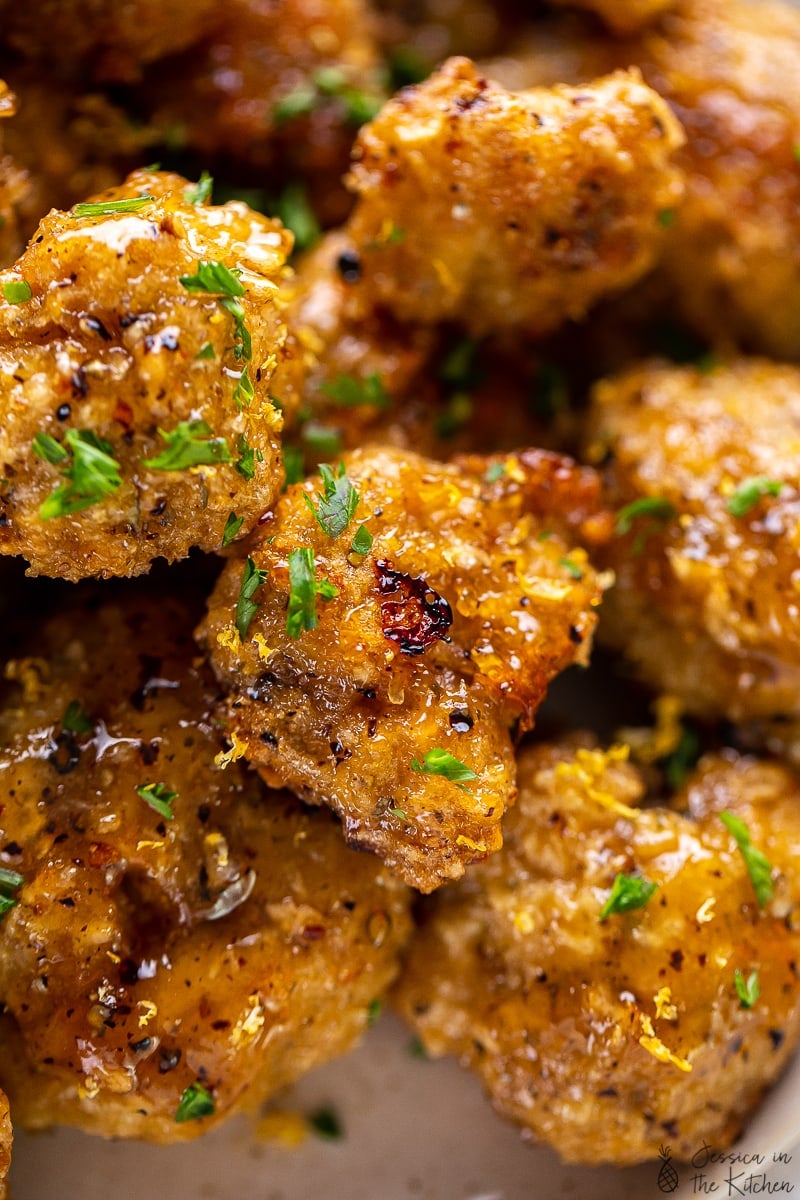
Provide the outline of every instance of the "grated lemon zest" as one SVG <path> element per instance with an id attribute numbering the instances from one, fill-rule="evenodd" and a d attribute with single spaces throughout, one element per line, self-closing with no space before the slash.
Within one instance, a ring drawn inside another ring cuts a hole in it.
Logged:
<path id="1" fill-rule="evenodd" d="M 241 639 L 238 630 L 232 626 L 228 626 L 221 630 L 217 635 L 217 644 L 221 647 L 236 651 L 241 649 Z"/>
<path id="2" fill-rule="evenodd" d="M 252 640 L 257 646 L 259 658 L 265 662 L 274 651 L 274 648 L 269 647 L 263 634 L 259 633 L 254 633 Z"/>
<path id="3" fill-rule="evenodd" d="M 677 1007 L 672 1001 L 672 995 L 670 986 L 663 986 L 657 992 L 654 997 L 655 1013 L 656 1019 L 676 1020 L 678 1015 Z"/>
<path id="4" fill-rule="evenodd" d="M 137 1002 L 137 1007 L 142 1010 L 138 1018 L 138 1024 L 140 1028 L 145 1026 L 158 1014 L 158 1007 L 154 1002 L 147 1000 L 142 1000 Z"/>
<path id="5" fill-rule="evenodd" d="M 487 849 L 485 843 L 478 843 L 463 835 L 458 835 L 456 839 L 456 844 L 466 846 L 468 849 L 482 853 L 486 853 Z"/>
<path id="6" fill-rule="evenodd" d="M 158 840 L 140 840 L 137 844 L 137 851 L 150 848 L 157 849 L 163 848 L 165 844 L 164 841 Z"/>
<path id="7" fill-rule="evenodd" d="M 265 1016 L 264 1007 L 257 992 L 248 998 L 249 1009 L 238 1019 L 231 1032 L 230 1039 L 233 1046 L 237 1047 L 244 1041 L 253 1041 L 265 1024 Z"/>
<path id="8" fill-rule="evenodd" d="M 514 914 L 513 921 L 515 928 L 522 934 L 529 934 L 534 931 L 535 926 L 534 922 L 529 912 L 525 911 L 519 911 Z"/>
<path id="9" fill-rule="evenodd" d="M 262 1139 L 276 1142 L 286 1148 L 293 1148 L 303 1143 L 308 1136 L 308 1122 L 301 1114 L 275 1111 L 266 1114 L 258 1123 L 256 1127 L 257 1136 Z"/>
<path id="10" fill-rule="evenodd" d="M 710 895 L 699 907 L 695 915 L 696 921 L 700 924 L 704 924 L 713 920 L 715 916 L 714 909 L 716 902 L 716 897 Z"/>
<path id="11" fill-rule="evenodd" d="M 685 1072 L 689 1072 L 693 1069 L 691 1062 L 672 1053 L 656 1035 L 650 1018 L 644 1013 L 639 1013 L 640 1024 L 643 1032 L 639 1039 L 639 1044 L 649 1053 L 659 1061 L 666 1064 L 670 1064 Z"/>
<path id="12" fill-rule="evenodd" d="M 630 750 L 628 744 L 614 744 L 606 751 L 578 748 L 573 760 L 556 764 L 556 778 L 572 781 L 584 790 L 587 798 L 622 816 L 633 819 L 639 816 L 639 811 L 628 806 L 617 800 L 609 790 L 599 785 L 608 769 L 612 764 L 628 761 Z"/>
<path id="13" fill-rule="evenodd" d="M 222 769 L 241 758 L 245 755 L 247 748 L 247 744 L 240 739 L 234 731 L 230 735 L 230 739 L 232 743 L 230 750 L 225 751 L 221 751 L 215 756 L 214 761 L 215 765 Z"/>
<path id="14" fill-rule="evenodd" d="M 620 734 L 630 745 L 634 756 L 640 763 L 649 764 L 666 757 L 678 748 L 683 732 L 681 721 L 683 706 L 678 697 L 668 694 L 663 694 L 656 699 L 653 706 L 655 718 L 655 727 L 627 728 L 620 730 Z"/>

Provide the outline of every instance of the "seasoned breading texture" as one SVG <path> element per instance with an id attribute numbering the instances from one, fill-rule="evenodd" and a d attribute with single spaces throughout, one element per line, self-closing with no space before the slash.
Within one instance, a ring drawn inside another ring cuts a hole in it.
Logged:
<path id="1" fill-rule="evenodd" d="M 7 1098 L 0 1091 L 0 1200 L 7 1200 L 8 1194 L 6 1184 L 6 1178 L 10 1164 L 12 1140 L 12 1130 Z"/>
<path id="2" fill-rule="evenodd" d="M 682 181 L 670 158 L 682 141 L 679 127 L 666 105 L 633 73 L 615 75 L 580 89 L 558 88 L 511 94 L 484 78 L 467 59 L 451 59 L 424 84 L 401 91 L 358 136 L 350 182 L 358 201 L 347 228 L 363 257 L 363 286 L 373 301 L 404 321 L 430 323 L 455 319 L 477 334 L 509 327 L 540 335 L 584 314 L 602 296 L 630 285 L 653 264 L 663 237 L 658 213 L 675 205 L 682 195 Z"/>
<path id="3" fill-rule="evenodd" d="M 367 1025 L 369 1008 L 395 975 L 397 954 L 408 933 L 407 891 L 374 860 L 347 850 L 330 813 L 310 812 L 286 793 L 270 793 L 240 762 L 223 769 L 214 759 L 222 750 L 222 735 L 213 714 L 218 692 L 209 671 L 198 661 L 190 633 L 198 612 L 173 597 L 129 585 L 122 601 L 87 602 L 38 629 L 29 656 L 13 661 L 8 672 L 18 685 L 1 714 L 3 806 L 0 822 L 3 866 L 22 877 L 20 886 L 2 885 L 17 901 L 0 922 L 0 994 L 6 1014 L 0 1034 L 0 1080 L 10 1096 L 15 1122 L 31 1129 L 64 1122 L 101 1134 L 168 1142 L 195 1136 L 245 1105 L 254 1105 L 313 1066 L 347 1050 Z M 214 1114 L 184 1121 L 187 1090 L 199 1083 L 213 1101 Z"/>
<path id="4" fill-rule="evenodd" d="M 569 550 L 572 536 L 595 537 L 603 531 L 594 475 L 564 459 L 537 451 L 446 466 L 395 449 L 372 447 L 346 455 L 342 471 L 329 468 L 327 485 L 317 477 L 289 488 L 249 548 L 249 562 L 229 562 L 215 590 L 201 635 L 220 680 L 229 693 L 228 722 L 234 753 L 257 765 L 267 781 L 340 813 L 348 841 L 379 854 L 404 880 L 427 892 L 500 847 L 502 813 L 515 794 L 511 725 L 528 726 L 552 678 L 573 661 L 586 662 L 602 588 L 581 549 Z M 360 555 L 350 550 L 362 522 L 374 540 Z M 301 583 L 303 547 L 316 572 Z"/>
<path id="5" fill-rule="evenodd" d="M 661 15 L 678 7 L 681 0 L 550 0 L 551 3 L 561 6 L 578 7 L 594 12 L 617 34 L 631 33 L 652 22 Z"/>
<path id="6" fill-rule="evenodd" d="M 741 720 L 753 717 L 800 716 L 800 613 L 797 570 L 800 541 L 800 370 L 759 360 L 742 360 L 707 372 L 650 363 L 597 386 L 586 430 L 585 452 L 596 461 L 604 457 L 608 504 L 618 510 L 637 505 L 620 524 L 631 532 L 614 539 L 604 552 L 617 580 L 604 605 L 603 635 L 610 644 L 626 653 L 646 681 L 681 698 L 689 712 Z"/>
<path id="7" fill-rule="evenodd" d="M 486 63 L 486 68 L 509 87 L 544 86 L 555 81 L 577 83 L 616 68 L 638 65 L 646 82 L 668 101 L 683 126 L 687 141 L 676 160 L 686 175 L 686 196 L 670 226 L 658 274 L 669 293 L 660 299 L 660 312 L 671 310 L 712 341 L 782 358 L 800 358 L 800 171 L 795 150 L 800 142 L 800 85 L 796 66 L 800 49 L 800 13 L 795 6 L 771 0 L 682 0 L 676 12 L 666 14 L 659 25 L 629 40 L 604 39 L 594 26 L 569 21 L 535 33 L 522 57 Z"/>
<path id="8" fill-rule="evenodd" d="M 422 929 L 398 992 L 399 1007 L 432 1055 L 455 1053 L 479 1074 L 496 1108 L 557 1149 L 565 1161 L 628 1164 L 654 1157 L 667 1141 L 675 1158 L 691 1158 L 704 1141 L 723 1150 L 790 1057 L 800 1036 L 800 999 L 795 971 L 800 940 L 792 914 L 800 893 L 800 783 L 779 765 L 734 756 L 704 759 L 677 799 L 678 808 L 636 809 L 644 789 L 639 773 L 624 761 L 624 746 L 606 753 L 567 743 L 526 749 L 519 762 L 519 803 L 507 820 L 505 849 L 440 896 L 436 912 Z M 725 809 L 746 823 L 752 843 L 771 863 L 774 897 L 760 908 L 742 856 L 718 814 Z M 600 920 L 617 874 L 638 875 L 659 886 L 643 908 L 613 912 Z M 737 979 L 747 998 L 753 972 L 761 993 L 749 1009 L 738 996 Z"/>
<path id="9" fill-rule="evenodd" d="M 125 81 L 139 76 L 141 65 L 192 44 L 218 19 L 219 5 L 213 0 L 104 0 L 33 0 L 22 5 L 15 0 L 0 0 L 0 26 L 5 44 L 27 57 L 41 60 L 61 73 L 106 80 Z"/>
<path id="10" fill-rule="evenodd" d="M 100 197 L 116 211 L 50 212 L 14 269 L 0 273 L 0 503 L 0 553 L 24 555 L 36 572 L 74 580 L 85 576 L 134 575 L 147 570 L 154 558 L 182 559 L 192 546 L 218 551 L 231 513 L 242 520 L 241 535 L 248 532 L 282 486 L 278 438 L 282 421 L 273 396 L 291 409 L 300 362 L 293 355 L 278 292 L 292 235 L 237 201 L 216 208 L 190 201 L 195 186 L 177 176 L 135 172 L 123 186 Z"/>
<path id="11" fill-rule="evenodd" d="M 248 165 L 247 186 L 263 185 L 271 196 L 276 192 L 275 169 L 313 179 L 313 203 L 332 224 L 342 220 L 349 210 L 348 198 L 341 185 L 356 128 L 372 115 L 385 96 L 372 29 L 372 17 L 365 0 L 226 0 L 224 15 L 208 38 L 176 59 L 156 64 L 143 81 L 138 102 L 169 145 L 177 140 L 206 163 L 214 159 Z"/>

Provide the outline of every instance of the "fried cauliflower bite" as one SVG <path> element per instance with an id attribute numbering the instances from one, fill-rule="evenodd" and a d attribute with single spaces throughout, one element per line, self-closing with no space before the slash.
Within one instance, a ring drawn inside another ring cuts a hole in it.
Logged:
<path id="1" fill-rule="evenodd" d="M 575 84 L 615 69 L 637 66 L 648 84 L 668 101 L 686 133 L 686 144 L 675 157 L 686 178 L 686 197 L 673 214 L 658 271 L 660 309 L 678 315 L 709 341 L 785 359 L 800 359 L 800 167 L 795 150 L 800 142 L 800 87 L 796 65 L 800 48 L 800 13 L 795 6 L 770 0 L 682 0 L 676 10 L 634 39 L 603 38 L 593 25 L 569 20 L 535 29 L 528 46 L 517 58 L 487 62 L 484 68 L 508 87 L 546 86 L 555 81 Z"/>
<path id="2" fill-rule="evenodd" d="M 356 128 L 373 114 L 385 96 L 372 29 L 373 18 L 365 0 L 226 0 L 223 16 L 210 36 L 184 54 L 154 67 L 141 84 L 139 102 L 153 129 L 160 130 L 168 145 L 190 150 L 203 162 L 224 160 L 233 173 L 246 166 L 248 187 L 262 183 L 274 194 L 277 174 L 311 179 L 314 205 L 329 224 L 344 219 L 351 203 L 341 184 Z"/>
<path id="3" fill-rule="evenodd" d="M 476 334 L 509 327 L 543 335 L 569 319 L 579 318 L 603 295 L 627 287 L 653 264 L 663 237 L 659 214 L 679 202 L 683 183 L 670 158 L 683 139 L 679 127 L 664 103 L 634 73 L 615 75 L 578 90 L 560 87 L 513 94 L 485 79 L 467 59 L 452 59 L 422 85 L 402 90 L 357 137 L 350 183 L 358 199 L 346 230 L 362 253 L 364 288 L 374 302 L 405 322 L 457 321 Z"/>
<path id="4" fill-rule="evenodd" d="M 680 0 L 551 0 L 555 5 L 581 8 L 594 12 L 617 34 L 632 33 L 644 26 L 650 24 L 663 14 L 677 7 Z"/>
<path id="5" fill-rule="evenodd" d="M 311 803 L 326 804 L 342 816 L 347 841 L 376 853 L 407 882 L 427 892 L 501 846 L 501 816 L 515 794 L 511 726 L 528 727 L 551 679 L 572 662 L 586 662 L 602 588 L 582 549 L 570 549 L 572 536 L 601 536 L 605 517 L 597 512 L 596 476 L 555 455 L 532 451 L 495 460 L 478 458 L 447 466 L 389 448 L 369 447 L 345 456 L 341 467 L 291 487 L 250 544 L 248 562 L 230 561 L 218 582 L 200 635 L 229 699 L 227 717 L 233 755 L 246 757 L 270 784 L 285 786 Z M 362 522 L 373 541 L 358 554 L 351 549 Z"/>
<path id="6" fill-rule="evenodd" d="M 61 73 L 119 82 L 137 77 L 143 64 L 190 45 L 217 21 L 219 6 L 212 0 L 100 0 L 36 0 L 22 5 L 15 0 L 0 0 L 0 24 L 4 44 L 28 58 L 42 60 Z"/>
<path id="7" fill-rule="evenodd" d="M 11 155 L 5 152 L 4 125 L 7 118 L 13 117 L 16 111 L 17 100 L 15 95 L 4 80 L 0 78 L 0 268 L 13 262 L 21 249 L 18 222 L 18 205 L 25 191 L 25 176 L 23 171 Z"/>
<path id="8" fill-rule="evenodd" d="M 167 1142 L 193 1137 L 237 1110 L 253 1106 L 312 1067 L 347 1050 L 367 1025 L 369 1009 L 395 976 L 398 951 L 408 934 L 407 892 L 376 860 L 348 851 L 330 814 L 306 809 L 286 793 L 270 793 L 240 762 L 221 769 L 222 733 L 212 713 L 219 693 L 190 638 L 197 607 L 138 584 L 104 602 L 88 601 L 38 628 L 32 653 L 7 665 L 16 688 L 1 713 L 3 794 L 0 841 L 5 894 L 17 901 L 0 923 L 0 996 L 3 1004 L 0 1073 L 17 1124 L 32 1129 L 63 1122 L 100 1134 Z"/>
<path id="9" fill-rule="evenodd" d="M 4 1094 L 0 1091 L 0 1200 L 7 1200 L 8 1194 L 6 1184 L 6 1178 L 10 1164 L 12 1140 L 12 1130 L 7 1099 Z"/>
<path id="10" fill-rule="evenodd" d="M 180 559 L 193 547 L 219 550 L 232 513 L 246 535 L 282 485 L 279 436 L 282 420 L 273 396 L 291 409 L 300 362 L 294 358 L 278 292 L 292 235 L 237 201 L 216 208 L 189 201 L 195 187 L 177 176 L 135 172 L 123 187 L 104 194 L 93 208 L 50 213 L 16 266 L 0 274 L 0 551 L 26 556 L 32 571 L 74 580 L 86 576 L 133 575 L 146 571 L 155 558 Z"/>
<path id="11" fill-rule="evenodd" d="M 754 717 L 800 717 L 800 599 L 797 554 L 800 541 L 800 439 L 800 371 L 761 360 L 741 360 L 708 372 L 647 363 L 596 386 L 586 429 L 585 451 L 591 460 L 604 459 L 607 503 L 621 513 L 616 526 L 621 533 L 603 550 L 605 565 L 613 567 L 617 577 L 604 606 L 602 635 L 609 644 L 624 651 L 645 681 L 680 698 L 690 713 L 739 721 Z"/>
<path id="12" fill-rule="evenodd" d="M 555 1148 L 566 1161 L 626 1164 L 654 1158 L 665 1141 L 676 1158 L 690 1158 L 704 1141 L 722 1150 L 734 1139 L 747 1115 L 787 1062 L 800 1036 L 797 911 L 800 894 L 800 790 L 797 778 L 778 765 L 733 755 L 705 758 L 670 807 L 638 809 L 644 789 L 639 772 L 625 761 L 625 746 L 604 752 L 568 743 L 528 748 L 519 759 L 519 802 L 507 819 L 505 849 L 443 894 L 413 948 L 398 994 L 398 1005 L 432 1055 L 455 1053 L 480 1076 L 497 1110 Z M 755 847 L 768 858 L 774 896 L 760 907 L 743 858 L 719 814 L 725 810 L 744 823 Z M 658 885 L 644 907 L 602 915 L 618 874 Z"/>

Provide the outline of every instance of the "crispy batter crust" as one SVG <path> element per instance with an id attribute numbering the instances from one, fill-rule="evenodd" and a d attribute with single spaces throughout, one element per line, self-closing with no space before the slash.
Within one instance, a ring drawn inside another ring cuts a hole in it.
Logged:
<path id="1" fill-rule="evenodd" d="M 167 1142 L 191 1137 L 349 1048 L 366 1026 L 370 1003 L 382 994 L 396 970 L 396 955 L 408 932 L 406 890 L 372 859 L 348 851 L 330 814 L 306 810 L 287 793 L 269 793 L 242 764 L 214 765 L 223 741 L 212 711 L 218 695 L 209 674 L 192 654 L 193 610 L 174 597 L 144 593 L 139 584 L 120 603 L 87 604 L 50 622 L 37 632 L 33 657 L 14 660 L 8 671 L 19 686 L 0 715 L 4 806 L 0 818 L 3 865 L 25 877 L 17 901 L 1 924 L 0 996 L 7 1012 L 0 1031 L 0 1075 L 18 1123 L 30 1128 L 66 1122 L 100 1134 Z M 215 1116 L 175 1123 L 183 1090 L 198 1080 L 214 1095 Z M 172 820 L 153 810 L 135 789 L 158 781 L 174 792 Z M 91 727 L 78 731 L 63 728 L 65 709 L 76 701 Z"/>
<path id="2" fill-rule="evenodd" d="M 231 561 L 220 577 L 201 635 L 221 681 L 231 694 L 227 717 L 236 750 L 258 766 L 269 783 L 285 785 L 309 801 L 327 804 L 342 815 L 347 839 L 377 853 L 408 882 L 427 892 L 501 845 L 500 819 L 515 790 L 510 725 L 529 725 L 551 679 L 571 662 L 586 660 L 602 589 L 585 556 L 554 530 L 585 537 L 602 531 L 594 475 L 555 455 L 532 451 L 495 462 L 504 472 L 493 484 L 484 478 L 493 461 L 477 457 L 459 466 L 436 464 L 408 452 L 375 447 L 345 455 L 346 473 L 361 496 L 354 520 L 336 540 L 322 532 L 305 501 L 318 502 L 319 478 L 291 487 L 247 549 L 267 578 L 253 597 L 260 606 L 241 642 L 235 623 L 245 564 Z M 318 626 L 294 639 L 287 634 L 288 555 L 299 547 L 313 548 L 317 581 L 328 580 L 339 590 L 334 599 L 317 599 Z M 477 773 L 466 785 L 412 769 L 433 749 L 444 750 Z M 367 555 L 352 555 L 350 547 L 358 522 L 364 522 L 375 540 Z"/>
<path id="3" fill-rule="evenodd" d="M 386 306 L 401 320 L 427 323 L 455 319 L 477 333 L 511 327 L 541 334 L 582 315 L 600 296 L 628 286 L 652 265 L 663 237 L 657 214 L 680 200 L 683 184 L 670 158 L 683 139 L 678 125 L 660 98 L 642 84 L 638 73 L 618 74 L 577 90 L 560 87 L 513 94 L 490 82 L 467 59 L 452 59 L 422 85 L 401 91 L 358 136 L 350 182 L 359 199 L 347 228 L 364 257 L 364 285 L 376 304 Z"/>
<path id="4" fill-rule="evenodd" d="M 520 757 L 518 804 L 507 820 L 505 849 L 444 894 L 432 919 L 423 927 L 398 992 L 398 1005 L 432 1054 L 455 1053 L 479 1074 L 497 1109 L 555 1147 L 566 1161 L 626 1164 L 656 1157 L 661 1143 L 668 1143 L 675 1158 L 690 1158 L 704 1142 L 723 1150 L 790 1056 L 800 1036 L 800 1006 L 796 972 L 799 943 L 796 919 L 800 857 L 800 784 L 779 766 L 738 757 L 705 759 L 676 800 L 681 812 L 663 808 L 636 810 L 644 788 L 638 772 L 612 755 L 567 744 L 532 748 Z M 774 865 L 775 899 L 760 911 L 740 853 L 717 814 L 726 808 L 746 822 L 753 841 Z M 597 920 L 617 873 L 639 873 L 660 886 L 645 908 Z M 762 994 L 752 1009 L 742 1008 L 734 985 L 737 968 L 745 980 L 756 970 Z"/>
<path id="5" fill-rule="evenodd" d="M 26 282 L 33 295 L 21 304 L 0 299 L 0 553 L 24 554 L 33 572 L 73 579 L 95 575 L 133 575 L 146 571 L 154 558 L 182 559 L 192 546 L 218 550 L 230 512 L 244 518 L 243 536 L 279 491 L 282 479 L 279 452 L 280 414 L 271 399 L 276 395 L 291 411 L 298 369 L 277 294 L 292 238 L 279 225 L 235 202 L 217 208 L 185 201 L 186 181 L 177 176 L 135 172 L 124 186 L 101 197 L 112 202 L 148 194 L 155 197 L 136 212 L 86 216 L 52 211 L 42 222 L 38 233 L 14 269 L 0 274 L 0 285 Z M 85 510 L 46 521 L 40 515 L 41 504 L 63 483 L 63 469 L 35 454 L 31 444 L 38 433 L 63 443 L 67 430 L 89 430 L 108 444 L 120 467 L 121 485 Z M 214 295 L 185 289 L 179 279 L 194 276 L 201 261 L 218 262 L 242 273 L 244 322 L 252 340 L 252 360 L 244 365 L 234 354 L 235 321 Z M 229 461 L 176 470 L 149 469 L 144 462 L 162 455 L 169 435 L 183 422 L 200 420 L 226 444 Z M 255 392 L 251 401 L 236 399 L 237 379 L 246 365 Z M 237 467 L 245 445 L 255 454 L 250 479 Z"/>
<path id="6" fill-rule="evenodd" d="M 630 658 L 646 681 L 681 698 L 690 712 L 734 719 L 800 715 L 800 598 L 797 569 L 800 534 L 800 472 L 798 466 L 800 411 L 800 371 L 761 360 L 741 360 L 708 372 L 650 363 L 596 386 L 584 445 L 591 458 L 608 457 L 604 471 L 609 505 L 617 510 L 635 501 L 662 499 L 674 507 L 667 520 L 646 513 L 633 521 L 630 534 L 613 540 L 604 553 L 618 580 L 604 607 L 603 637 Z M 748 511 L 737 517 L 727 507 L 752 479 L 766 481 L 779 495 L 754 496 Z"/>
<path id="7" fill-rule="evenodd" d="M 680 0 L 550 0 L 550 2 L 561 6 L 578 7 L 594 12 L 617 34 L 632 33 L 644 26 L 652 23 L 661 15 L 678 7 Z"/>

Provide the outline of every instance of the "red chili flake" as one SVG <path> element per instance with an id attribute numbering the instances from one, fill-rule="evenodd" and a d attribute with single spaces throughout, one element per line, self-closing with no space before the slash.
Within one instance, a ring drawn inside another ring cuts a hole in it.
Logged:
<path id="1" fill-rule="evenodd" d="M 374 564 L 381 598 L 381 620 L 384 636 L 397 644 L 402 652 L 411 655 L 421 654 L 437 640 L 445 639 L 453 621 L 450 604 L 422 578 L 396 571 L 386 560 L 379 560 Z"/>

